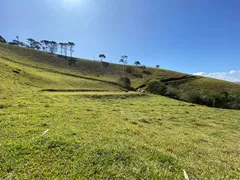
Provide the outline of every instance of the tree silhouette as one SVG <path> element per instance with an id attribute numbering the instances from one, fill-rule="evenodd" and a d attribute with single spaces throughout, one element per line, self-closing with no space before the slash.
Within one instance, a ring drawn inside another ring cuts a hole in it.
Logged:
<path id="1" fill-rule="evenodd" d="M 60 42 L 59 44 L 61 52 L 61 56 L 62 55 L 63 47 L 64 47 L 64 43 Z"/>
<path id="2" fill-rule="evenodd" d="M 35 49 L 40 50 L 41 48 L 41 43 L 37 41 L 35 41 L 34 46 Z"/>
<path id="3" fill-rule="evenodd" d="M 8 43 L 7 42 L 0 34 L 0 42 L 4 43 Z"/>
<path id="4" fill-rule="evenodd" d="M 134 65 L 137 66 L 141 65 L 142 64 L 138 61 L 135 61 Z"/>
<path id="5" fill-rule="evenodd" d="M 124 67 L 127 63 L 127 60 L 128 56 L 127 55 L 123 55 L 120 60 L 119 62 L 124 64 Z"/>
<path id="6" fill-rule="evenodd" d="M 16 36 L 16 40 L 13 40 L 13 43 L 14 41 L 17 45 L 21 46 L 25 46 L 27 45 L 19 40 L 19 36 Z"/>
<path id="7" fill-rule="evenodd" d="M 106 56 L 104 54 L 100 54 L 99 57 L 99 59 L 100 57 L 102 62 L 102 59 L 106 59 Z"/>
<path id="8" fill-rule="evenodd" d="M 19 37 L 17 36 L 16 35 L 16 39 L 15 39 L 11 42 L 8 43 L 12 45 L 18 45 L 16 46 L 23 45 L 23 43 L 19 41 Z"/>
<path id="9" fill-rule="evenodd" d="M 55 54 L 57 52 L 58 48 L 58 43 L 57 43 L 54 41 L 50 41 L 49 44 L 49 49 L 51 54 Z"/>
<path id="10" fill-rule="evenodd" d="M 13 40 L 10 44 L 19 46 L 20 44 L 21 43 L 17 40 Z"/>
<path id="11" fill-rule="evenodd" d="M 67 56 L 68 47 L 68 43 L 64 43 L 63 49 L 64 51 L 65 56 Z"/>
<path id="12" fill-rule="evenodd" d="M 49 47 L 49 43 L 51 43 L 47 40 L 43 40 L 39 41 L 41 42 L 42 49 L 47 52 Z"/>
<path id="13" fill-rule="evenodd" d="M 29 43 L 29 47 L 34 49 L 35 45 L 34 47 L 34 43 L 36 42 L 34 39 L 30 38 L 28 38 L 27 41 Z"/>
<path id="14" fill-rule="evenodd" d="M 71 58 L 74 51 L 73 49 L 75 45 L 76 44 L 72 42 L 68 42 L 68 44 L 70 52 L 70 53 Z"/>
<path id="15" fill-rule="evenodd" d="M 26 47 L 31 47 L 29 48 L 40 50 L 41 48 L 41 43 L 37 41 L 33 40 L 35 39 L 29 38 L 28 37 L 27 42 L 30 44 Z"/>

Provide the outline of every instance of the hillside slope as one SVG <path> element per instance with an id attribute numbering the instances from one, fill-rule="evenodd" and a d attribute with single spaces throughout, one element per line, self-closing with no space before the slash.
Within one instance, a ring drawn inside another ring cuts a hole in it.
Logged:
<path id="1" fill-rule="evenodd" d="M 239 167 L 240 111 L 236 110 L 219 109 L 183 102 L 165 97 L 146 93 L 126 92 L 117 84 L 118 78 L 117 73 L 130 76 L 136 87 L 146 83 L 150 78 L 158 78 L 165 82 L 168 87 L 178 87 L 185 90 L 191 86 L 202 88 L 203 83 L 205 88 L 214 89 L 219 83 L 226 84 L 225 90 L 233 84 L 212 79 L 198 78 L 180 73 L 159 69 L 145 69 L 153 74 L 142 73 L 140 67 L 133 67 L 133 73 L 141 72 L 143 78 L 137 78 L 131 73 L 126 73 L 126 67 L 113 64 L 103 68 L 103 63 L 78 59 L 77 67 L 69 67 L 65 59 L 34 50 L 0 44 L 0 179 L 136 179 L 184 179 L 183 170 L 187 172 L 191 179 L 236 179 L 240 176 Z M 101 67 L 105 72 L 99 75 L 94 74 L 95 67 Z M 61 90 L 61 92 L 45 91 L 47 89 Z M 92 70 L 87 71 L 88 66 L 93 66 Z M 229 91 L 235 88 L 235 85 Z"/>
<path id="2" fill-rule="evenodd" d="M 76 66 L 69 67 L 68 62 L 64 56 L 56 55 L 52 55 L 45 52 L 0 43 L 0 63 L 7 64 L 16 67 L 20 67 L 27 69 L 27 73 L 31 71 L 30 69 L 44 72 L 40 75 L 52 80 L 56 79 L 55 76 L 60 75 L 64 75 L 65 81 L 64 80 L 65 85 L 56 86 L 55 83 L 48 83 L 48 86 L 45 85 L 41 87 L 41 83 L 37 84 L 39 88 L 47 88 L 51 89 L 58 88 L 63 88 L 92 89 L 118 90 L 122 89 L 118 82 L 120 76 L 128 76 L 131 80 L 133 88 L 145 87 L 149 80 L 154 79 L 162 80 L 168 87 L 165 95 L 169 97 L 185 101 L 216 107 L 240 109 L 240 86 L 234 83 L 209 78 L 190 75 L 181 73 L 158 68 L 154 68 L 130 66 L 126 66 L 105 62 L 93 61 L 82 59 L 76 59 Z M 45 72 L 51 73 L 46 77 Z M 95 86 L 97 82 L 99 85 Z M 72 80 L 66 80 L 69 78 Z M 84 83 L 78 83 L 84 81 Z M 70 82 L 73 80 L 74 83 Z"/>
<path id="3" fill-rule="evenodd" d="M 0 44 L 0 57 L 4 59 L 13 61 L 17 63 L 23 63 L 27 65 L 36 66 L 57 70 L 67 73 L 71 73 L 76 75 L 80 75 L 88 77 L 92 77 L 98 79 L 102 79 L 117 82 L 120 76 L 128 75 L 131 78 L 133 87 L 136 87 L 144 83 L 148 80 L 157 77 L 161 79 L 180 78 L 187 75 L 185 74 L 176 72 L 162 69 L 151 68 L 143 69 L 139 68 L 141 67 L 129 66 L 125 67 L 122 65 L 115 64 L 104 62 L 95 61 L 91 61 L 83 59 L 77 59 L 76 66 L 69 67 L 66 59 L 62 56 L 55 55 L 51 55 L 45 52 L 14 46 L 4 44 Z"/>

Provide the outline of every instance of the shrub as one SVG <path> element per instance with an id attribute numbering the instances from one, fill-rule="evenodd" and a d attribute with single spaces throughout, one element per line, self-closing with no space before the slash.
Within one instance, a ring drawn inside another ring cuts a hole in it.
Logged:
<path id="1" fill-rule="evenodd" d="M 125 76 L 121 77 L 120 76 L 119 82 L 123 87 L 129 89 L 131 86 L 131 81 L 129 77 Z"/>
<path id="2" fill-rule="evenodd" d="M 161 95 L 164 95 L 166 91 L 166 87 L 167 89 L 166 85 L 161 82 L 162 81 L 156 80 L 152 80 L 148 82 L 147 85 L 146 91 L 150 91 L 148 92 Z"/>
<path id="3" fill-rule="evenodd" d="M 234 109 L 240 109 L 240 95 L 238 95 L 234 93 L 235 94 L 230 94 L 228 97 L 228 107 Z"/>
<path id="4" fill-rule="evenodd" d="M 196 103 L 200 103 L 201 101 L 200 94 L 198 90 L 193 88 L 193 89 L 188 90 L 184 91 L 182 91 L 180 99 L 187 102 Z"/>
<path id="5" fill-rule="evenodd" d="M 165 94 L 167 96 L 171 98 L 178 99 L 178 94 L 177 89 L 172 86 L 167 86 L 167 88 Z"/>

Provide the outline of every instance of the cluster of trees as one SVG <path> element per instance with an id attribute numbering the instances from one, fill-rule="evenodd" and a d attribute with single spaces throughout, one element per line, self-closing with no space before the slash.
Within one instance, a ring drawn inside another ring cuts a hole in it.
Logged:
<path id="1" fill-rule="evenodd" d="M 185 84 L 175 85 L 168 85 L 166 90 L 164 94 L 163 95 L 176 99 L 183 101 L 204 105 L 211 107 L 222 108 L 236 109 L 240 109 L 240 95 L 232 92 L 219 92 L 203 90 L 200 90 L 193 86 L 187 83 L 183 83 Z"/>
<path id="2" fill-rule="evenodd" d="M 188 84 L 188 83 L 177 85 L 166 85 L 160 81 L 155 79 L 153 79 L 148 82 L 146 86 L 146 91 L 155 94 L 167 96 L 171 98 L 177 99 L 183 101 L 193 103 L 204 105 L 211 107 L 221 108 L 236 109 L 240 109 L 240 98 L 239 94 L 224 92 L 220 93 L 213 91 L 206 91 L 197 89 L 196 87 Z"/>
<path id="3" fill-rule="evenodd" d="M 28 38 L 26 41 L 27 43 L 20 41 L 18 36 L 16 36 L 16 38 L 10 42 L 9 41 L 8 44 L 20 46 L 34 49 L 38 50 L 42 50 L 46 52 L 48 52 L 52 54 L 56 54 L 60 48 L 60 52 L 62 56 L 63 55 L 67 56 L 69 50 L 70 56 L 71 58 L 72 56 L 74 51 L 75 43 L 71 42 L 66 43 L 62 42 L 58 43 L 54 41 L 45 40 L 37 41 L 32 38 Z M 119 62 L 123 64 L 124 66 L 128 64 L 128 60 L 127 62 L 128 57 L 127 55 L 123 55 L 119 61 Z M 100 54 L 99 57 L 101 60 L 106 59 L 106 55 L 104 54 Z M 5 43 L 7 43 L 7 42 L 0 34 L 0 42 Z M 136 66 L 141 66 L 141 65 L 140 61 L 135 61 L 134 64 Z M 161 66 L 157 65 L 156 64 L 156 68 L 158 68 Z"/>
<path id="4" fill-rule="evenodd" d="M 65 43 L 62 42 L 58 43 L 54 41 L 45 40 L 37 41 L 32 38 L 28 38 L 25 43 L 21 41 L 20 41 L 18 36 L 16 36 L 16 38 L 10 42 L 9 41 L 8 44 L 20 46 L 34 49 L 38 50 L 42 50 L 46 52 L 48 52 L 52 54 L 56 54 L 58 51 L 59 46 L 60 48 L 60 52 L 62 56 L 64 51 L 64 54 L 66 57 L 69 50 L 71 58 L 74 51 L 74 49 L 75 43 L 71 42 Z M 7 43 L 7 42 L 1 35 L 0 37 L 0 42 L 5 43 Z"/>
<path id="5" fill-rule="evenodd" d="M 7 42 L 0 34 L 0 42 L 3 43 L 7 43 Z"/>

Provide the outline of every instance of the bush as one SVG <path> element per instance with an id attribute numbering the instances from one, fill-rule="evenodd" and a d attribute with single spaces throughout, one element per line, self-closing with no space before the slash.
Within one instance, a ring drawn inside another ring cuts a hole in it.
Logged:
<path id="1" fill-rule="evenodd" d="M 200 90 L 193 86 L 188 84 L 189 83 L 183 83 L 185 84 L 175 85 L 177 86 L 172 85 L 168 85 L 166 90 L 165 95 L 172 98 L 188 102 L 204 105 L 211 107 L 221 108 L 240 109 L 240 93 L 232 92 L 220 92 L 212 91 Z"/>
<path id="2" fill-rule="evenodd" d="M 180 99 L 187 102 L 196 103 L 200 103 L 201 101 L 200 94 L 198 90 L 193 88 L 194 89 L 187 90 L 182 92 L 181 95 Z"/>
<path id="3" fill-rule="evenodd" d="M 121 77 L 120 76 L 119 82 L 123 87 L 129 89 L 131 86 L 131 81 L 129 77 L 125 76 Z"/>
<path id="4" fill-rule="evenodd" d="M 230 94 L 228 97 L 228 107 L 234 109 L 240 109 L 240 95 L 234 94 Z"/>
<path id="5" fill-rule="evenodd" d="M 156 80 L 152 80 L 148 82 L 147 85 L 146 91 L 150 91 L 148 92 L 161 95 L 164 95 L 166 91 L 166 87 L 167 89 L 166 85 L 161 82 L 162 81 Z"/>
<path id="6" fill-rule="evenodd" d="M 178 99 L 179 99 L 177 89 L 172 86 L 167 86 L 167 88 L 165 94 L 167 96 L 171 98 Z"/>
<path id="7" fill-rule="evenodd" d="M 224 93 L 208 92 L 202 92 L 201 95 L 201 103 L 206 105 L 208 106 L 220 108 L 230 108 L 232 107 L 228 105 L 228 104 L 230 100 L 226 94 Z"/>

